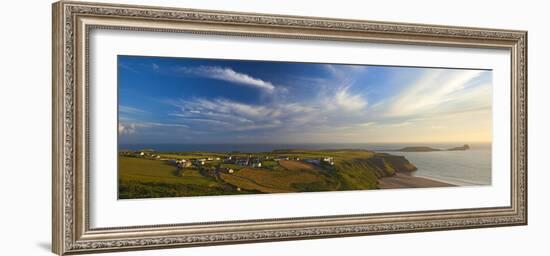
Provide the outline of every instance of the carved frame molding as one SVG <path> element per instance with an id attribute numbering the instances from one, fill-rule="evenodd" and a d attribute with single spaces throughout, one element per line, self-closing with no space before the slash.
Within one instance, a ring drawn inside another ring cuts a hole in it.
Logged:
<path id="1" fill-rule="evenodd" d="M 115 5 L 62 1 L 53 4 L 53 220 L 53 251 L 59 254 L 170 247 L 189 246 L 346 236 L 519 225 L 527 225 L 527 31 L 519 31 L 366 21 L 244 13 L 138 6 Z M 320 216 L 299 218 L 150 226 L 144 227 L 121 227 L 105 229 L 91 229 L 88 224 L 87 166 L 88 122 L 87 94 L 88 84 L 88 42 L 89 32 L 95 29 L 108 29 L 195 33 L 242 36 L 289 38 L 311 40 L 335 40 L 427 45 L 509 49 L 511 53 L 512 119 L 511 206 L 504 207 L 417 212 L 388 213 L 336 216 Z"/>

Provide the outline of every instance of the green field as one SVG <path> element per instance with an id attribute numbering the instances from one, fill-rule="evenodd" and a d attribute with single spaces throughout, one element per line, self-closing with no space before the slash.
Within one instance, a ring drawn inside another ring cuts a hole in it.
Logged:
<path id="1" fill-rule="evenodd" d="M 166 161 L 154 160 L 131 157 L 125 157 L 121 156 L 119 159 L 119 198 L 123 199 L 136 198 L 178 197 L 185 196 L 218 195 L 247 193 L 237 191 L 231 187 L 217 181 L 214 178 L 201 175 L 200 171 L 195 168 L 187 168 L 180 171 L 175 165 L 171 165 Z"/>
<path id="2" fill-rule="evenodd" d="M 256 168 L 229 163 L 223 161 L 227 154 L 202 152 L 166 153 L 150 153 L 144 156 L 122 153 L 119 157 L 119 199 L 191 196 L 228 195 L 254 193 L 273 193 L 377 189 L 378 178 L 394 175 L 397 172 L 411 172 L 417 168 L 403 157 L 363 150 L 326 150 L 322 151 L 302 150 L 280 150 L 258 154 L 232 154 L 233 156 L 244 157 L 261 158 L 262 168 Z M 175 160 L 187 159 L 191 160 L 218 157 L 223 159 L 208 161 L 204 164 L 180 168 L 175 164 Z M 320 160 L 327 156 L 333 158 L 333 165 Z M 282 156 L 298 160 L 284 160 L 276 161 L 272 159 Z M 228 173 L 229 169 L 233 169 L 233 173 Z"/>

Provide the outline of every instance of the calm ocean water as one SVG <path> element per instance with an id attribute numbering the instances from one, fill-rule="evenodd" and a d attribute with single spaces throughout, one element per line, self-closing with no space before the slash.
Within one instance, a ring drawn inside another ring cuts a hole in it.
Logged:
<path id="1" fill-rule="evenodd" d="M 230 152 L 236 151 L 243 152 L 267 152 L 279 149 L 308 149 L 312 150 L 327 149 L 364 149 L 404 156 L 419 169 L 413 175 L 437 180 L 457 185 L 491 185 L 491 144 L 470 144 L 471 150 L 462 151 L 407 152 L 389 151 L 403 148 L 409 146 L 426 146 L 434 148 L 445 149 L 463 145 L 459 144 L 343 144 L 335 143 L 333 144 L 144 144 L 122 145 L 118 146 L 121 150 L 126 149 L 130 150 L 151 149 L 164 152 L 189 151 Z"/>
<path id="2" fill-rule="evenodd" d="M 413 175 L 441 181 L 457 185 L 491 185 L 491 163 L 492 157 L 490 145 L 474 145 L 470 144 L 471 149 L 464 151 L 445 151 L 423 152 L 386 152 L 396 155 L 403 155 L 419 169 Z"/>

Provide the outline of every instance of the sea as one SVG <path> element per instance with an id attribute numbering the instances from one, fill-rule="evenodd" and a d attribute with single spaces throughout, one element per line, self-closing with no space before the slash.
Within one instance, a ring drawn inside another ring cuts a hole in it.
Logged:
<path id="1" fill-rule="evenodd" d="M 423 144 L 413 143 L 409 144 L 393 143 L 344 143 L 316 144 L 312 143 L 310 144 L 135 144 L 119 145 L 119 149 L 124 150 L 137 150 L 150 149 L 161 152 L 188 152 L 197 151 L 220 152 L 239 152 L 246 153 L 269 152 L 274 150 L 289 149 L 304 149 L 311 150 L 334 149 L 362 149 L 391 154 L 404 156 L 419 169 L 411 175 L 427 178 L 460 186 L 470 186 L 491 185 L 491 174 L 492 149 L 490 143 L 486 143 L 468 144 L 471 149 L 463 151 L 443 151 L 421 152 L 401 152 L 396 150 L 406 147 L 423 146 L 439 149 L 446 149 L 464 145 L 459 143 L 453 144 Z"/>

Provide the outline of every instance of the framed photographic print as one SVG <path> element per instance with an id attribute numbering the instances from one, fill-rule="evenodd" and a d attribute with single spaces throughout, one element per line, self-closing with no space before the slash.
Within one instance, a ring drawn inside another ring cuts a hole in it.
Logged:
<path id="1" fill-rule="evenodd" d="M 61 254 L 208 245 L 518 225 L 527 224 L 527 32 L 520 31 L 259 14 L 61 1 L 53 6 L 53 252 Z"/>

